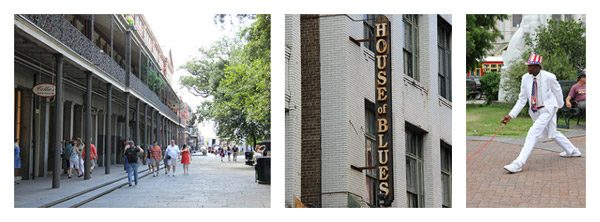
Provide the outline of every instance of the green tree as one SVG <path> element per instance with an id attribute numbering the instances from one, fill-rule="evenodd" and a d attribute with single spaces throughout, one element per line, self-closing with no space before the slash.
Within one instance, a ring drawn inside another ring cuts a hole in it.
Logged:
<path id="1" fill-rule="evenodd" d="M 500 74 L 496 72 L 487 72 L 480 80 L 482 90 L 486 97 L 486 104 L 491 104 L 493 100 L 494 101 L 498 99 L 498 95 L 500 78 Z"/>
<path id="2" fill-rule="evenodd" d="M 189 62 L 181 68 L 185 69 L 192 75 L 180 78 L 181 83 L 196 95 L 211 98 L 211 100 L 203 102 L 196 113 L 199 121 L 212 120 L 216 123 L 218 137 L 239 141 L 243 140 L 254 145 L 259 141 L 267 139 L 270 134 L 270 15 L 256 15 L 250 26 L 239 31 L 237 39 L 222 39 L 216 42 L 206 49 L 200 49 L 200 57 Z"/>
<path id="3" fill-rule="evenodd" d="M 578 72 L 584 69 L 586 64 L 585 51 L 586 38 L 585 37 L 585 27 L 581 22 L 571 21 L 549 20 L 548 25 L 538 28 L 536 35 L 526 39 L 526 49 L 522 56 L 517 60 L 512 62 L 512 64 L 507 71 L 508 80 L 504 86 L 507 93 L 507 101 L 516 101 L 519 92 L 521 77 L 528 71 L 525 63 L 532 51 L 543 56 L 543 69 L 556 75 L 557 80 L 571 80 L 575 79 Z"/>
<path id="4" fill-rule="evenodd" d="M 586 30 L 585 25 L 579 21 L 569 20 L 565 21 L 557 20 L 549 20 L 547 25 L 539 28 L 536 35 L 532 40 L 528 42 L 530 47 L 533 47 L 534 51 L 544 56 L 544 64 L 549 59 L 553 59 L 558 56 L 568 58 L 567 62 L 572 64 L 577 70 L 582 71 L 586 66 Z M 537 44 L 533 44 L 534 41 Z"/>
<path id="5" fill-rule="evenodd" d="M 212 43 L 210 47 L 206 48 L 200 48 L 198 57 L 189 61 L 181 67 L 190 73 L 191 75 L 181 77 L 180 80 L 181 84 L 186 87 L 192 94 L 206 98 L 210 96 L 215 96 L 220 82 L 224 76 L 225 68 L 229 65 L 231 54 L 240 48 L 240 42 L 229 38 L 222 38 L 217 41 Z"/>
<path id="6" fill-rule="evenodd" d="M 466 30 L 467 34 L 466 43 L 467 50 L 466 55 L 466 60 L 467 70 L 472 70 L 477 67 L 480 60 L 483 59 L 488 51 L 493 48 L 493 42 L 500 36 L 500 32 L 496 27 L 496 22 L 506 19 L 508 15 L 476 15 L 472 14 L 467 16 L 466 21 Z"/>

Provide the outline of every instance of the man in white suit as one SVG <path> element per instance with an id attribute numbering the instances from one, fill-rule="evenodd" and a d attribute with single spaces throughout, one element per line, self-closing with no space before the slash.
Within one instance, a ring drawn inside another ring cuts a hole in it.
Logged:
<path id="1" fill-rule="evenodd" d="M 560 157 L 580 157 L 581 153 L 562 133 L 556 130 L 556 111 L 564 105 L 561 87 L 557 81 L 555 75 L 549 72 L 542 70 L 542 58 L 540 55 L 532 54 L 526 63 L 528 66 L 528 72 L 522 76 L 520 92 L 518 100 L 508 115 L 504 116 L 502 123 L 507 124 L 510 120 L 518 115 L 528 101 L 530 106 L 529 113 L 534 122 L 529 130 L 523 147 L 518 157 L 511 163 L 503 167 L 510 173 L 516 173 L 521 171 L 529 156 L 532 152 L 535 144 L 537 140 L 544 137 L 553 139 L 565 152 L 560 153 Z"/>

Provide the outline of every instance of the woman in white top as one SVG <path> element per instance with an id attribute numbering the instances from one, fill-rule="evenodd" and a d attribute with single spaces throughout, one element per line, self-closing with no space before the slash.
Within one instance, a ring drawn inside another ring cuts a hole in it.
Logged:
<path id="1" fill-rule="evenodd" d="M 257 159 L 264 156 L 263 155 L 263 154 L 266 147 L 264 145 L 260 146 L 262 145 L 256 145 L 255 150 L 253 155 L 254 159 L 254 163 L 256 164 L 257 163 Z"/>
<path id="2" fill-rule="evenodd" d="M 83 176 L 84 172 L 84 161 L 81 157 L 81 154 L 83 150 L 84 146 L 81 142 L 81 138 L 78 138 L 73 141 L 73 151 L 71 152 L 70 161 L 70 168 L 76 170 L 78 174 L 78 178 L 79 177 Z"/>

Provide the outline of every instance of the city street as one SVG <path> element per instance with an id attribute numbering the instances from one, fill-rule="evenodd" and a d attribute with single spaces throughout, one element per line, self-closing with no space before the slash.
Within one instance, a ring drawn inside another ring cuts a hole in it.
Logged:
<path id="1" fill-rule="evenodd" d="M 519 153 L 522 147 L 523 138 L 497 138 L 467 163 L 467 207 L 586 207 L 586 140 L 585 131 L 564 133 L 583 154 L 582 158 L 559 158 L 560 147 L 552 140 L 538 141 L 534 150 L 522 172 L 515 174 L 509 174 L 502 167 L 510 163 Z M 467 137 L 467 156 L 471 155 L 478 148 L 487 141 L 489 137 Z"/>
<path id="2" fill-rule="evenodd" d="M 83 207 L 99 208 L 146 207 L 156 208 L 171 207 L 179 208 L 228 207 L 248 207 L 255 208 L 270 207 L 270 185 L 259 184 L 254 182 L 255 175 L 254 167 L 245 165 L 243 156 L 238 156 L 238 161 L 222 162 L 215 155 L 208 154 L 208 156 L 193 156 L 189 175 L 183 175 L 182 166 L 178 165 L 175 177 L 166 176 L 163 169 L 158 177 L 148 176 L 139 180 L 139 185 L 130 187 L 126 186 L 82 206 Z M 148 167 L 141 165 L 140 170 Z"/>

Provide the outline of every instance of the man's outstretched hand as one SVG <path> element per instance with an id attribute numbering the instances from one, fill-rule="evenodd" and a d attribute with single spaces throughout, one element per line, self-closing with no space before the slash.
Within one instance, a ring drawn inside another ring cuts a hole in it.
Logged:
<path id="1" fill-rule="evenodd" d="M 502 123 L 506 125 L 511 119 L 512 117 L 509 115 L 505 115 L 502 121 Z"/>

